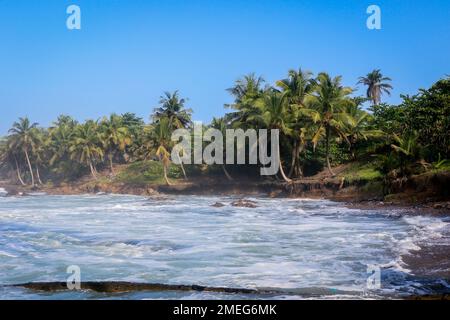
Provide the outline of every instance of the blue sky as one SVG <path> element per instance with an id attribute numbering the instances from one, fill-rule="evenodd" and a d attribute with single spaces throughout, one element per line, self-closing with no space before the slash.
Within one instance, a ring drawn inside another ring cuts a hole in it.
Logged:
<path id="1" fill-rule="evenodd" d="M 269 83 L 286 76 L 288 69 L 301 67 L 315 72 L 326 71 L 333 75 L 342 75 L 346 85 L 355 86 L 358 77 L 380 67 L 383 73 L 393 78 L 394 92 L 387 102 L 398 103 L 400 94 L 414 94 L 418 89 L 430 86 L 434 81 L 450 73 L 450 0 L 395 0 L 387 1 L 343 0 L 339 1 L 315 0 L 207 0 L 203 1 L 175 0 L 156 1 L 146 0 L 0 0 L 0 135 L 5 134 L 13 121 L 21 116 L 26 116 L 46 126 L 60 114 L 69 114 L 80 120 L 95 118 L 111 113 L 134 112 L 147 119 L 163 91 L 179 89 L 182 96 L 190 98 L 187 105 L 195 110 L 194 119 L 207 122 L 214 116 L 221 116 L 227 111 L 222 104 L 232 102 L 226 90 L 239 77 L 250 72 L 260 73 Z M 66 7 L 71 4 L 80 5 L 82 13 L 82 30 L 70 32 L 66 27 Z M 366 8 L 371 4 L 378 4 L 382 11 L 382 30 L 375 31 L 366 29 Z"/>

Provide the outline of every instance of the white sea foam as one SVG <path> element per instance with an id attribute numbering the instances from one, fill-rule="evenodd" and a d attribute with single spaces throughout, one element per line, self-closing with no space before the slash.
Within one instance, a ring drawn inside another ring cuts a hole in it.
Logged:
<path id="1" fill-rule="evenodd" d="M 8 195 L 8 193 L 4 188 L 0 188 L 0 197 L 3 197 Z"/>
<path id="2" fill-rule="evenodd" d="M 230 205 L 236 197 L 198 197 L 178 196 L 166 201 L 156 201 L 142 197 L 117 195 L 78 196 L 47 196 L 0 199 L 0 242 L 3 246 L 0 252 L 0 283 L 7 283 L 66 279 L 66 267 L 75 264 L 81 267 L 84 280 L 116 280 L 256 288 L 265 287 L 291 289 L 320 287 L 344 290 L 362 295 L 366 291 L 367 265 L 376 265 L 389 272 L 389 277 L 407 277 L 409 270 L 400 259 L 403 254 L 419 249 L 423 242 L 439 240 L 442 232 L 450 227 L 440 218 L 413 216 L 390 216 L 381 212 L 350 209 L 327 200 L 250 198 L 257 202 L 258 208 L 237 208 Z M 387 283 L 385 289 L 389 294 L 399 289 Z M 151 298 L 168 297 L 167 293 L 153 293 Z M 217 208 L 210 207 L 215 202 L 225 203 L 225 207 Z M 8 291 L 1 291 L 0 297 L 8 297 Z M 192 296 L 188 294 L 176 298 Z"/>

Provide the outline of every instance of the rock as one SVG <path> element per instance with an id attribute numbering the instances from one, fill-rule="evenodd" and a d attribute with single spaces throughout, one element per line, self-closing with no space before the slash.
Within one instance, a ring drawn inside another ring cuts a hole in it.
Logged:
<path id="1" fill-rule="evenodd" d="M 240 200 L 234 201 L 231 205 L 235 207 L 242 207 L 251 208 L 255 208 L 257 207 L 256 202 L 249 200 L 242 199 Z"/>
<path id="2" fill-rule="evenodd" d="M 149 202 L 143 205 L 146 206 L 150 206 L 154 204 L 154 202 L 159 202 L 168 201 L 172 199 L 164 195 L 160 195 L 158 194 L 149 198 L 148 199 Z"/>
<path id="3" fill-rule="evenodd" d="M 433 205 L 433 208 L 436 209 L 442 209 L 443 207 L 444 206 L 440 203 L 437 203 Z"/>
<path id="4" fill-rule="evenodd" d="M 218 202 L 215 203 L 210 206 L 218 208 L 220 207 L 222 207 L 226 206 L 222 203 Z"/>
<path id="5" fill-rule="evenodd" d="M 271 191 L 268 196 L 271 198 L 274 198 L 279 197 L 283 194 L 282 193 L 281 191 Z"/>
<path id="6" fill-rule="evenodd" d="M 153 195 L 151 196 L 158 195 L 159 195 L 159 192 L 158 192 L 152 188 L 150 187 L 149 186 L 146 190 L 146 194 L 149 195 Z"/>

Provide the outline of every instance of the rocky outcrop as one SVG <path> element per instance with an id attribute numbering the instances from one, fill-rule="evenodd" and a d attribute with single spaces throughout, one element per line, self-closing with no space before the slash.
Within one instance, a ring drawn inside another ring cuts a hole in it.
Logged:
<path id="1" fill-rule="evenodd" d="M 257 208 L 256 202 L 249 200 L 244 199 L 240 199 L 240 200 L 235 201 L 230 204 L 234 207 Z"/>
<path id="2" fill-rule="evenodd" d="M 98 282 L 91 281 L 89 282 L 82 282 L 80 285 L 82 290 L 91 290 L 96 292 L 109 293 L 114 293 L 138 291 L 203 291 L 229 293 L 248 294 L 257 293 L 268 293 L 252 289 L 219 287 L 210 287 L 195 285 L 178 285 L 143 283 L 122 282 L 120 281 L 116 282 L 112 281 Z M 33 290 L 40 291 L 50 292 L 68 290 L 66 282 L 33 282 L 29 283 L 12 285 L 16 287 L 21 287 Z"/>
<path id="3" fill-rule="evenodd" d="M 225 204 L 218 202 L 215 203 L 210 206 L 218 208 L 226 206 L 225 205 Z"/>

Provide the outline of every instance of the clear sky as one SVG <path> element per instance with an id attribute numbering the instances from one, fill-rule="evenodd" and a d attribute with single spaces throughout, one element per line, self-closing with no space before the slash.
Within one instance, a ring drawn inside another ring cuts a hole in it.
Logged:
<path id="1" fill-rule="evenodd" d="M 250 72 L 260 74 L 270 82 L 285 77 L 288 69 L 301 67 L 315 72 L 326 71 L 333 75 L 341 74 L 346 85 L 355 86 L 358 77 L 376 68 L 392 78 L 395 89 L 387 102 L 398 103 L 400 93 L 411 94 L 450 73 L 450 0 L 339 0 L 239 0 L 163 0 L 0 0 L 0 135 L 5 134 L 13 121 L 23 115 L 46 126 L 60 114 L 69 114 L 80 120 L 95 118 L 111 113 L 134 112 L 147 119 L 163 91 L 179 89 L 182 96 L 189 98 L 188 105 L 194 109 L 194 119 L 207 122 L 214 116 L 223 115 L 226 111 L 222 104 L 232 102 L 226 90 L 239 77 Z M 66 7 L 71 4 L 79 4 L 82 14 L 82 29 L 69 31 L 66 27 Z M 379 5 L 382 11 L 382 30 L 370 30 L 366 28 L 366 8 L 371 4 Z"/>

